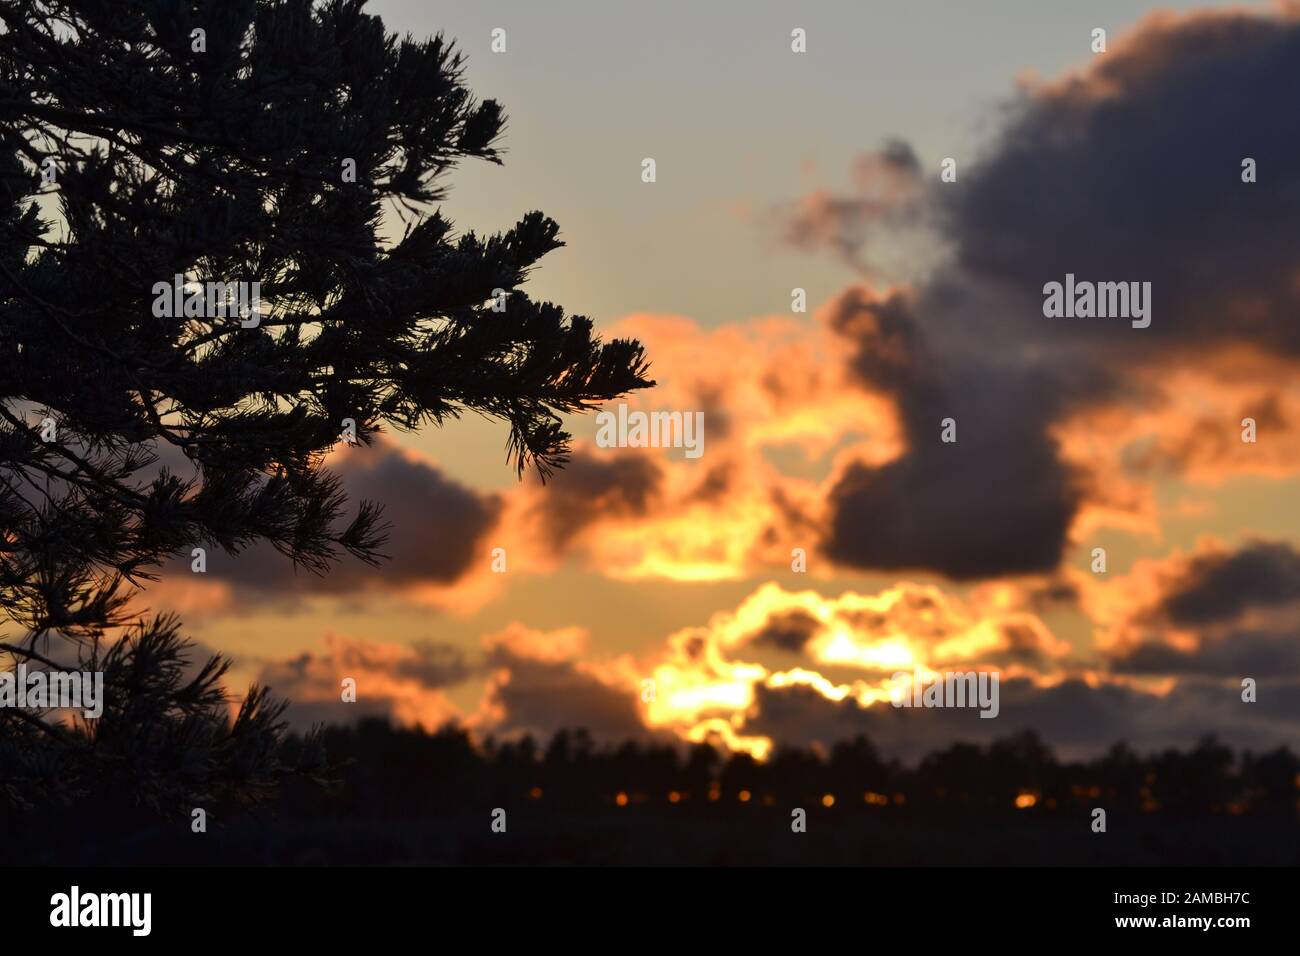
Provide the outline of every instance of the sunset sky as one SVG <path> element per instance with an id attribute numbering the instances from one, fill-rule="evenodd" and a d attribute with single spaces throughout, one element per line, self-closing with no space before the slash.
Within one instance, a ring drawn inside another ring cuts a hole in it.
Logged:
<path id="1" fill-rule="evenodd" d="M 1300 7 L 1114 2 L 624 4 L 372 1 L 391 31 L 456 38 L 475 95 L 501 100 L 508 117 L 504 165 L 473 164 L 451 172 L 443 211 L 462 231 L 499 232 L 534 208 L 558 220 L 567 246 L 544 260 L 524 290 L 594 319 L 601 334 L 645 342 L 658 386 L 628 399 L 634 409 L 705 412 L 705 451 L 597 448 L 595 415 L 572 419 L 574 461 L 548 484 L 518 479 L 505 459 L 506 425 L 474 417 L 331 456 L 352 494 L 385 502 L 394 529 L 383 569 L 348 561 L 318 580 L 264 551 L 210 555 L 206 577 L 178 562 L 145 596 L 150 607 L 178 611 L 200 645 L 235 657 L 232 691 L 256 679 L 291 699 L 296 726 L 378 713 L 433 728 L 452 718 L 485 735 L 585 726 L 601 741 L 640 735 L 719 742 L 758 754 L 865 733 L 887 754 L 908 757 L 959 738 L 982 741 L 1031 727 L 1064 756 L 1092 755 L 1123 739 L 1140 750 L 1192 743 L 1205 732 L 1254 750 L 1296 740 L 1300 724 L 1300 218 L 1300 129 L 1289 120 L 1300 52 Z M 899 710 L 888 705 L 889 675 L 912 668 L 1002 671 L 1002 713 Z M 1043 317 L 1041 287 L 1070 273 L 1087 280 L 1152 282 L 1152 323 Z M 339 701 L 342 678 L 358 680 L 358 703 Z M 1241 702 L 1244 677 L 1259 681 L 1258 703 Z M 790 52 L 793 28 L 807 30 L 807 54 Z M 507 30 L 507 52 L 489 51 L 494 27 Z M 939 441 L 945 417 L 956 419 L 957 443 Z M 656 159 L 657 182 L 641 182 L 642 158 Z M 941 161 L 956 159 L 957 182 L 940 182 Z M 1108 30 L 1107 52 L 1090 50 L 1095 27 Z M 807 312 L 791 311 L 793 288 L 807 290 Z M 1245 157 L 1257 160 L 1258 182 L 1241 181 Z M 1241 441 L 1244 417 L 1257 420 L 1257 442 Z M 507 572 L 492 572 L 492 549 L 505 548 Z M 794 548 L 807 552 L 807 573 L 790 570 Z M 1094 548 L 1106 549 L 1106 574 L 1092 572 Z"/>

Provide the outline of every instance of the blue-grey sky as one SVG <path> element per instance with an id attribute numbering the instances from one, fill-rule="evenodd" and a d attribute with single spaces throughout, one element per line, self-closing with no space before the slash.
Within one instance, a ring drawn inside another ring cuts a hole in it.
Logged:
<path id="1" fill-rule="evenodd" d="M 927 169 L 945 157 L 972 158 L 996 128 L 997 109 L 1014 91 L 1014 78 L 1030 71 L 1049 77 L 1089 61 L 1091 29 L 1104 26 L 1112 41 L 1152 10 L 1212 7 L 1206 3 L 1135 0 L 1007 0 L 973 3 L 956 0 L 894 0 L 883 2 L 740 0 L 641 3 L 589 0 L 375 0 L 368 6 L 393 30 L 423 37 L 441 29 L 465 51 L 470 89 L 503 102 L 509 117 L 504 168 L 473 162 L 452 174 L 446 211 L 463 229 L 500 230 L 529 208 L 540 208 L 559 222 L 569 246 L 544 261 L 528 284 L 530 292 L 602 321 L 633 312 L 676 312 L 706 325 L 789 309 L 789 289 L 804 286 L 813 305 L 840 291 L 853 274 L 831 257 L 782 249 L 762 222 L 764 212 L 815 187 L 844 188 L 853 158 L 896 135 L 910 142 Z M 651 186 L 639 181 L 642 158 L 656 159 L 659 180 Z M 807 54 L 791 53 L 789 32 L 797 26 L 807 30 Z M 506 29 L 507 52 L 491 53 L 491 31 Z"/>

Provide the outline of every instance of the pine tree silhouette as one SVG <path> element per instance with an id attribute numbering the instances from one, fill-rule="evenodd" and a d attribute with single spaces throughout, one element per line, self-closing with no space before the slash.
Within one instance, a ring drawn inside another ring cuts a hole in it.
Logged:
<path id="1" fill-rule="evenodd" d="M 0 0 L 0 382 L 0 600 L 9 633 L 0 632 L 3 663 L 66 664 L 105 671 L 107 704 L 99 721 L 63 725 L 44 714 L 0 707 L 0 807 L 38 806 L 100 794 L 177 813 L 201 801 L 258 799 L 283 775 L 281 703 L 254 686 L 232 717 L 220 682 L 228 663 L 218 657 L 188 672 L 186 643 L 172 617 L 139 617 L 127 603 L 166 560 L 200 546 L 238 552 L 263 539 L 300 567 L 320 573 L 345 554 L 372 564 L 382 559 L 382 508 L 364 500 L 353 510 L 322 458 L 349 428 L 363 446 L 384 426 L 407 431 L 473 411 L 504 421 L 513 465 L 547 474 L 565 462 L 569 439 L 560 418 L 648 385 L 643 347 L 634 340 L 598 341 L 589 320 L 528 297 L 518 288 L 539 258 L 561 245 L 556 223 L 534 211 L 501 235 L 460 234 L 430 205 L 443 199 L 442 177 L 465 157 L 500 162 L 501 107 L 474 99 L 462 81 L 462 56 L 442 35 L 425 41 L 395 37 L 356 0 Z M 197 477 L 176 475 L 158 461 L 163 446 L 193 462 Z M 299 745 L 296 770 L 319 767 L 319 752 Z"/>

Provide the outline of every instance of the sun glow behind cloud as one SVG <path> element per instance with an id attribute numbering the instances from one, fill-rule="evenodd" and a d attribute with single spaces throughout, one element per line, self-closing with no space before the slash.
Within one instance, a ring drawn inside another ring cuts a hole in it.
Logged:
<path id="1" fill-rule="evenodd" d="M 706 627 L 687 629 L 668 638 L 669 650 L 653 669 L 654 695 L 642 709 L 648 727 L 670 729 L 689 740 L 704 740 L 715 734 L 724 745 L 745 750 L 762 759 L 774 746 L 770 737 L 743 733 L 760 688 L 779 690 L 802 688 L 830 702 L 865 707 L 887 705 L 899 692 L 898 672 L 932 678 L 945 667 L 997 670 L 1012 664 L 1012 654 L 1049 662 L 1065 653 L 1066 645 L 1055 640 L 1037 618 L 1022 611 L 985 607 L 930 586 L 901 584 L 874 596 L 848 592 L 828 599 L 811 590 L 792 592 L 767 583 L 732 611 L 715 615 Z M 1024 644 L 1025 633 L 1033 635 L 1034 647 Z M 799 658 L 798 664 L 781 664 L 792 655 Z M 1018 644 L 1010 634 L 1021 634 Z"/>

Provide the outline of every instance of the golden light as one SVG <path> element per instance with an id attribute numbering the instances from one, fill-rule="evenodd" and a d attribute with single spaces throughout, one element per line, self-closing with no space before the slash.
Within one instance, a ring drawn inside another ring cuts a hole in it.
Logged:
<path id="1" fill-rule="evenodd" d="M 710 718 L 686 730 L 686 739 L 696 743 L 708 742 L 713 743 L 715 737 L 729 750 L 748 753 L 760 762 L 765 761 L 773 746 L 772 739 L 764 737 L 747 737 L 737 734 L 729 722 L 720 718 Z"/>
<path id="2" fill-rule="evenodd" d="M 818 661 L 827 664 L 851 665 L 871 670 L 900 669 L 910 667 L 916 662 L 912 650 L 904 639 L 890 638 L 867 645 L 860 643 L 852 634 L 838 628 L 827 637 L 816 642 L 812 650 Z"/>
<path id="3" fill-rule="evenodd" d="M 834 805 L 835 799 L 832 794 L 825 794 L 822 798 L 822 804 L 826 807 L 831 807 Z"/>
<path id="4" fill-rule="evenodd" d="M 619 807 L 623 807 L 627 805 L 629 801 L 628 795 L 624 792 L 620 792 L 616 795 L 615 802 Z"/>
<path id="5" fill-rule="evenodd" d="M 669 791 L 668 798 L 670 803 L 676 804 L 680 802 L 682 798 L 681 794 L 677 791 Z"/>
<path id="6" fill-rule="evenodd" d="M 884 805 L 888 804 L 888 797 L 883 794 L 870 791 L 864 792 L 864 802 L 871 805 Z"/>
<path id="7" fill-rule="evenodd" d="M 751 793 L 747 790 L 741 790 L 738 794 L 738 799 L 743 803 L 749 802 L 751 798 Z"/>
<path id="8" fill-rule="evenodd" d="M 766 682 L 766 687 L 778 689 L 795 686 L 805 686 L 810 687 L 829 700 L 838 702 L 844 700 L 850 692 L 850 687 L 835 684 L 816 672 L 800 668 L 794 668 L 788 671 L 772 673 Z"/>
<path id="9" fill-rule="evenodd" d="M 1029 792 L 1021 792 L 1015 799 L 1015 806 L 1020 809 L 1025 809 L 1034 807 L 1038 801 L 1038 797 L 1035 793 Z"/>
<path id="10" fill-rule="evenodd" d="M 529 790 L 529 798 L 535 800 L 540 799 L 543 794 L 543 790 L 539 787 L 535 786 Z"/>

